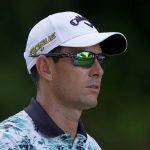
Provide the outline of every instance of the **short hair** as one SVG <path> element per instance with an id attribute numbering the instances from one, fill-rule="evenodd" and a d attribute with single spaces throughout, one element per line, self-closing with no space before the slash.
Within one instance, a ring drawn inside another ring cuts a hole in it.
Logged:
<path id="1" fill-rule="evenodd" d="M 31 69 L 31 77 L 36 87 L 38 88 L 39 75 L 37 69 L 36 70 L 36 65 L 34 65 Z M 63 47 L 59 46 L 55 48 L 51 51 L 48 53 L 57 53 L 55 52 L 60 53 L 62 48 Z M 55 64 L 56 63 L 59 61 L 59 57 L 51 57 Z"/>

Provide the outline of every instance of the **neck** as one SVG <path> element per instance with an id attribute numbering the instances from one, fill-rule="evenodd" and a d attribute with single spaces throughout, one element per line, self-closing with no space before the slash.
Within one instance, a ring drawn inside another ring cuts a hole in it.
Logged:
<path id="1" fill-rule="evenodd" d="M 73 141 L 76 135 L 77 130 L 78 126 L 78 123 L 82 112 L 79 110 L 78 110 L 71 108 L 65 106 L 60 103 L 60 99 L 59 101 L 55 99 L 52 95 L 48 97 L 44 97 L 39 94 L 38 93 L 36 98 L 37 100 L 45 110 L 48 114 L 53 120 L 57 125 L 60 128 L 66 133 L 68 133 L 69 131 L 72 141 Z"/>

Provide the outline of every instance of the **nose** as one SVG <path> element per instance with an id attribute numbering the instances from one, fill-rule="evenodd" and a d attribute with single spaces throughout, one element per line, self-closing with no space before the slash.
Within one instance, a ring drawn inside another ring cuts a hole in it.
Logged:
<path id="1" fill-rule="evenodd" d="M 91 77 L 93 77 L 98 78 L 103 76 L 104 72 L 103 68 L 102 67 L 98 61 L 99 60 L 95 59 L 94 62 L 90 68 L 89 75 Z"/>

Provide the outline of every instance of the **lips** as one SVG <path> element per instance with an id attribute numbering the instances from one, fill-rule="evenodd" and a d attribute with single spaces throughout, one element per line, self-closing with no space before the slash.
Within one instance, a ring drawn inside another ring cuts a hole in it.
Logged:
<path id="1" fill-rule="evenodd" d="M 87 86 L 87 88 L 98 89 L 99 89 L 99 85 L 91 85 Z"/>
<path id="2" fill-rule="evenodd" d="M 96 84 L 91 84 L 86 87 L 89 91 L 96 93 L 94 92 L 99 93 L 100 87 L 100 85 Z"/>

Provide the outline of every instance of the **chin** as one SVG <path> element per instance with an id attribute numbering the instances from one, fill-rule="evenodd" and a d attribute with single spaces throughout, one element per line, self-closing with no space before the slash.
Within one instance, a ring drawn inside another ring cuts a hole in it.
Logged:
<path id="1" fill-rule="evenodd" d="M 85 109 L 89 109 L 93 108 L 97 106 L 97 101 L 94 103 L 87 104 L 87 107 L 86 105 Z"/>
<path id="2" fill-rule="evenodd" d="M 82 99 L 82 109 L 84 110 L 93 108 L 97 106 L 98 102 L 97 103 L 97 98 L 87 97 L 89 98 L 85 97 L 87 98 Z"/>

